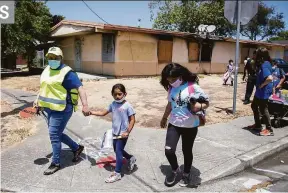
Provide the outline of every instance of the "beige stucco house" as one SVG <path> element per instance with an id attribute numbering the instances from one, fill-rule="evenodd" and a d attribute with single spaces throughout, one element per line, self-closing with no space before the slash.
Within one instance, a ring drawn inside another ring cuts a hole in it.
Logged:
<path id="1" fill-rule="evenodd" d="M 235 40 L 213 37 L 204 38 L 197 34 L 182 32 L 175 32 L 143 28 L 85 22 L 63 20 L 52 28 L 51 35 L 58 42 L 58 46 L 62 48 L 64 55 L 64 62 L 75 70 L 88 73 L 110 75 L 119 77 L 128 76 L 148 76 L 159 75 L 164 66 L 170 62 L 176 62 L 185 66 L 195 73 L 224 73 L 229 58 L 235 60 Z M 284 58 L 284 49 L 287 45 L 271 43 L 241 40 L 239 56 L 242 63 L 243 63 L 245 56 L 252 56 L 253 51 L 260 46 L 264 46 L 270 49 L 271 57 Z M 240 71 L 244 69 L 241 63 Z"/>

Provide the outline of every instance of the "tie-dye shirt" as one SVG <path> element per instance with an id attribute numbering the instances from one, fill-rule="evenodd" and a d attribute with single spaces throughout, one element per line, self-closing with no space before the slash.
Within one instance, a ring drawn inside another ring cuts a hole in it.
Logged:
<path id="1" fill-rule="evenodd" d="M 169 123 L 175 126 L 180 127 L 184 127 L 189 128 L 198 127 L 199 125 L 199 118 L 197 115 L 191 114 L 191 113 L 188 108 L 189 102 L 189 98 L 193 97 L 197 99 L 201 96 L 202 96 L 208 101 L 210 101 L 208 97 L 200 87 L 198 84 L 193 84 L 194 89 L 194 93 L 189 94 L 188 87 L 188 82 L 176 88 L 171 88 L 168 93 L 168 101 L 171 102 L 172 111 L 171 111 L 169 119 Z"/>

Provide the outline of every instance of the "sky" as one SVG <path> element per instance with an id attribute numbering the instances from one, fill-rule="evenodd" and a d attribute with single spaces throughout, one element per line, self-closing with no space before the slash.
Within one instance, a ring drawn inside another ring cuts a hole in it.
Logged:
<path id="1" fill-rule="evenodd" d="M 139 17 L 141 20 L 141 27 L 148 28 L 152 28 L 152 24 L 153 24 L 150 20 L 150 10 L 148 6 L 149 1 L 85 1 L 94 11 L 110 24 L 126 25 L 131 26 L 137 26 Z M 82 1 L 48 1 L 47 6 L 49 7 L 52 14 L 63 15 L 68 20 L 77 20 L 99 22 L 104 23 L 91 11 L 90 11 Z M 265 1 L 265 4 L 275 7 L 277 12 L 281 12 L 284 13 L 286 28 L 288 31 L 288 1 Z"/>

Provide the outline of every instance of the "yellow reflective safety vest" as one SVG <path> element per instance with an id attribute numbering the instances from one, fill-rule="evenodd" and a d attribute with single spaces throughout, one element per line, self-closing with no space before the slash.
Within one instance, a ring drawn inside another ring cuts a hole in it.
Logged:
<path id="1" fill-rule="evenodd" d="M 40 90 L 38 100 L 38 106 L 48 108 L 55 111 L 62 111 L 66 108 L 67 102 L 67 94 L 70 94 L 72 103 L 75 111 L 77 110 L 78 100 L 78 90 L 76 89 L 72 89 L 69 93 L 62 85 L 63 81 L 65 77 L 68 72 L 73 71 L 69 66 L 65 66 L 65 67 L 59 70 L 55 70 L 50 68 L 50 66 L 47 66 L 44 70 L 41 75 L 40 82 Z"/>

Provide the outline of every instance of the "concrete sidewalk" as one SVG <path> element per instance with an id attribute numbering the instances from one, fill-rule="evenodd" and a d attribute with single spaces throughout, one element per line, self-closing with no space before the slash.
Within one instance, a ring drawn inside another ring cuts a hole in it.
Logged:
<path id="1" fill-rule="evenodd" d="M 72 154 L 63 144 L 62 163 L 62 169 L 53 175 L 49 176 L 44 176 L 43 171 L 49 166 L 51 158 L 51 147 L 45 121 L 40 118 L 38 124 L 39 132 L 22 143 L 9 149 L 1 153 L 1 160 L 2 164 L 1 171 L 2 175 L 1 180 L 2 186 L 2 190 L 25 191 L 101 191 L 109 192 L 114 191 L 187 191 L 187 188 L 181 188 L 177 185 L 169 188 L 164 185 L 165 174 L 171 169 L 164 155 L 164 147 L 166 131 L 161 129 L 141 128 L 134 128 L 127 144 L 127 151 L 134 155 L 137 159 L 137 167 L 133 173 L 128 173 L 125 165 L 123 169 L 124 176 L 121 181 L 111 184 L 107 184 L 103 181 L 110 173 L 113 168 L 115 155 L 112 153 L 107 157 L 96 157 L 95 153 L 99 151 L 100 143 L 96 138 L 101 138 L 105 131 L 111 127 L 111 123 L 105 121 L 95 117 L 85 117 L 80 113 L 76 112 L 73 116 L 67 126 L 66 133 L 79 142 L 85 144 L 86 150 L 82 155 L 82 161 L 76 164 L 71 162 Z M 246 167 L 252 165 L 270 155 L 288 147 L 288 128 L 275 129 L 275 136 L 267 137 L 263 137 L 257 136 L 242 128 L 252 123 L 253 121 L 252 117 L 243 117 L 227 123 L 212 125 L 199 128 L 199 132 L 194 147 L 194 159 L 192 171 L 193 178 L 191 184 L 205 183 L 211 180 L 232 174 L 241 171 Z M 179 164 L 183 164 L 183 160 L 180 140 L 177 151 Z M 192 191 L 198 191 L 198 189 L 192 189 Z"/>

